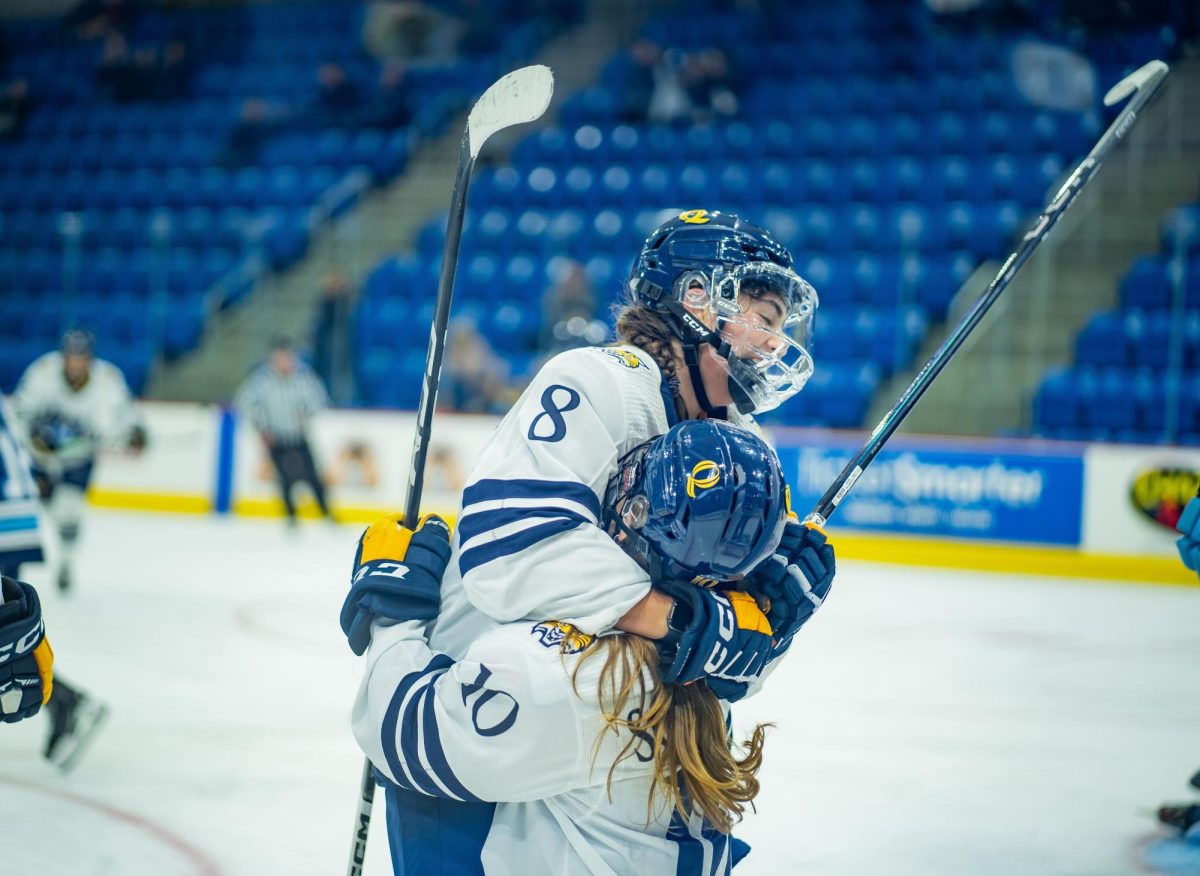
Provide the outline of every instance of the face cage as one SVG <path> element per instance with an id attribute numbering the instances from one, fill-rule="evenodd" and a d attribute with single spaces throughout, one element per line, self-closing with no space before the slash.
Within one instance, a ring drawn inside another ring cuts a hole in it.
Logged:
<path id="1" fill-rule="evenodd" d="M 693 270 L 680 276 L 676 283 L 676 293 L 685 305 L 709 312 L 717 318 L 718 330 L 727 348 L 721 351 L 726 361 L 738 407 L 744 413 L 770 411 L 798 392 L 813 374 L 814 366 L 810 352 L 813 320 L 819 300 L 814 288 L 792 270 L 770 262 L 751 262 L 727 271 L 720 267 L 711 274 Z M 742 310 L 742 294 L 756 300 L 774 292 L 787 305 L 782 327 L 776 330 L 763 325 Z"/>

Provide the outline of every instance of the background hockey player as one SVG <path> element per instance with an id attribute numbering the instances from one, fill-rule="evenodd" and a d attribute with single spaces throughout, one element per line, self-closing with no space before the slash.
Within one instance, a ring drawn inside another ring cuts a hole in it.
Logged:
<path id="1" fill-rule="evenodd" d="M 116 447 L 139 453 L 146 445 L 146 436 L 124 378 L 117 366 L 94 356 L 94 339 L 89 332 L 74 329 L 63 336 L 60 350 L 38 357 L 23 374 L 13 397 L 13 406 L 27 436 L 33 459 L 33 472 L 41 496 L 60 537 L 62 554 L 57 579 L 59 590 L 68 591 L 72 584 L 72 563 L 80 531 L 84 499 L 99 451 Z"/>
<path id="2" fill-rule="evenodd" d="M 726 715 L 716 696 L 732 687 L 720 679 L 688 685 L 660 684 L 659 671 L 684 658 L 694 638 L 655 644 L 632 635 L 589 636 L 562 622 L 520 622 L 494 628 L 472 644 L 458 662 L 427 647 L 424 621 L 438 612 L 437 580 L 450 555 L 444 523 L 432 517 L 414 535 L 389 517 L 365 532 L 341 622 L 357 652 L 370 640 L 368 671 L 355 706 L 355 729 L 361 745 L 393 784 L 461 805 L 454 844 L 389 815 L 396 873 L 434 865 L 443 873 L 723 873 L 746 849 L 730 843 L 729 830 L 758 789 L 763 734 L 757 730 L 743 759 L 726 746 Z M 704 611 L 706 593 L 717 610 L 708 620 L 719 642 L 749 644 L 724 618 L 756 613 L 751 595 L 733 590 L 711 592 L 696 584 L 742 575 L 773 554 L 787 514 L 784 482 L 774 453 L 756 433 L 718 422 L 683 423 L 624 457 L 603 498 L 605 528 L 636 563 L 683 603 Z M 754 662 L 776 658 L 812 608 L 800 586 L 780 592 L 743 655 L 747 675 L 756 672 Z M 823 545 L 810 571 L 825 594 L 833 573 L 832 549 Z M 693 473 L 700 467 L 706 472 L 700 487 Z M 429 801 L 425 815 L 443 804 Z"/>
<path id="3" fill-rule="evenodd" d="M 103 722 L 108 708 L 53 675 L 53 652 L 46 636 L 39 597 L 32 586 L 17 579 L 21 565 L 42 562 L 43 554 L 38 515 L 38 488 L 31 474 L 29 456 L 11 425 L 15 422 L 5 401 L 0 397 L 0 721 L 12 723 L 34 715 L 45 705 L 51 719 L 43 754 L 62 769 L 69 771 Z"/>

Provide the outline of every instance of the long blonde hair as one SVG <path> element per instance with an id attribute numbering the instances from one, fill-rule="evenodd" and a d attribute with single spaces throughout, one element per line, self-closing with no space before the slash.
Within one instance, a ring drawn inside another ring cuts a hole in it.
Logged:
<path id="1" fill-rule="evenodd" d="M 757 725 L 750 739 L 743 743 L 746 753 L 740 760 L 731 749 L 723 713 L 717 697 L 702 682 L 686 685 L 661 683 L 658 671 L 659 654 L 653 642 L 634 635 L 620 634 L 601 637 L 584 650 L 572 673 L 573 686 L 584 663 L 603 652 L 606 659 L 599 676 L 597 696 L 607 732 L 619 733 L 623 727 L 631 737 L 609 768 L 608 781 L 610 785 L 617 765 L 634 754 L 640 740 L 649 738 L 653 745 L 654 778 L 647 801 L 647 821 L 651 821 L 657 791 L 686 820 L 697 811 L 716 829 L 727 834 L 759 792 L 757 773 L 761 765 L 766 725 Z M 595 745 L 597 754 L 604 734 Z"/>

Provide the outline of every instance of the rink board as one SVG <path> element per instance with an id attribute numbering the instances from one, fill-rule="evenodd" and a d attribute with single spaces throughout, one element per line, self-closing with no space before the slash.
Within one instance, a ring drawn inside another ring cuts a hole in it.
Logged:
<path id="1" fill-rule="evenodd" d="M 1176 559 L 1173 523 L 1200 481 L 1200 451 L 1192 448 L 1106 445 L 1010 439 L 958 439 L 898 435 L 863 474 L 839 508 L 832 525 L 844 556 L 869 560 L 1184 584 L 1197 581 Z M 143 406 L 151 442 L 142 456 L 106 455 L 98 467 L 90 498 L 97 505 L 145 510 L 278 517 L 283 511 L 269 459 L 253 430 L 243 427 L 230 412 L 211 406 L 146 402 Z M 317 463 L 327 480 L 334 509 L 343 521 L 368 521 L 402 506 L 416 415 L 406 412 L 338 410 L 323 412 L 313 424 L 312 444 Z M 488 416 L 439 414 L 435 419 L 423 506 L 453 516 L 462 484 L 499 420 Z M 860 434 L 784 428 L 772 431 L 799 514 L 812 507 L 862 443 Z M 311 497 L 300 496 L 301 514 L 316 515 Z"/>

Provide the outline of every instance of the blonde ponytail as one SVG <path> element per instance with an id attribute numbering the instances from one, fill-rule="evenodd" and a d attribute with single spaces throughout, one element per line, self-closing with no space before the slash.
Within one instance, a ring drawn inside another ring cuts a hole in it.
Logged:
<path id="1" fill-rule="evenodd" d="M 658 677 L 658 653 L 654 643 L 631 634 L 602 637 L 580 657 L 573 674 L 573 684 L 583 663 L 604 652 L 605 662 L 599 674 L 598 699 L 608 729 L 617 734 L 623 727 L 631 737 L 608 770 L 610 786 L 617 764 L 634 754 L 640 740 L 653 740 L 654 778 L 647 803 L 647 821 L 652 820 L 656 796 L 669 801 L 685 821 L 697 811 L 721 833 L 728 833 L 759 792 L 757 773 L 761 765 L 766 725 L 758 725 L 744 744 L 746 755 L 739 759 L 731 749 L 721 705 L 716 696 L 701 682 L 689 685 L 663 684 Z M 603 738 L 596 740 L 598 752 Z"/>

